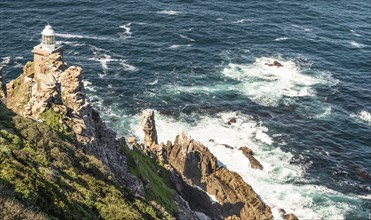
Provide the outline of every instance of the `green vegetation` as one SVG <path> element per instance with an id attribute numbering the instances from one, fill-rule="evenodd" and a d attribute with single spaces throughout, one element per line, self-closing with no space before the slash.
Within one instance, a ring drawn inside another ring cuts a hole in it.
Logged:
<path id="1" fill-rule="evenodd" d="M 66 112 L 63 112 L 60 108 L 59 113 L 58 113 L 53 110 L 53 106 L 49 108 L 47 108 L 42 114 L 41 112 L 40 117 L 44 122 L 44 123 L 54 130 L 60 133 L 61 137 L 65 140 L 72 140 L 74 135 L 73 131 L 72 130 L 63 119 L 67 118 L 65 116 Z"/>
<path id="2" fill-rule="evenodd" d="M 132 150 L 128 149 L 126 146 L 121 147 L 121 151 L 127 158 L 129 168 L 130 172 L 139 178 L 145 185 L 145 192 L 147 200 L 153 200 L 157 202 L 165 208 L 168 212 L 172 213 L 176 211 L 176 206 L 173 200 L 173 192 L 171 188 L 169 188 L 170 184 L 168 173 L 163 167 L 157 164 L 155 160 L 146 155 L 141 151 L 136 149 Z"/>
<path id="3" fill-rule="evenodd" d="M 61 128 L 58 124 L 58 116 L 48 110 L 45 116 L 47 125 L 17 116 L 11 112 L 0 101 L 0 219 L 163 219 L 168 217 L 152 205 L 134 196 L 116 182 L 107 168 L 97 158 L 85 154 L 69 142 L 61 139 L 57 131 Z M 132 163 L 134 159 L 145 165 L 131 168 L 138 175 L 149 179 L 153 188 L 152 198 L 171 210 L 176 210 L 171 200 L 171 192 L 161 178 L 154 173 L 146 157 L 140 156 L 140 152 L 133 152 L 130 157 Z"/>
<path id="4" fill-rule="evenodd" d="M 28 62 L 24 67 L 24 73 L 14 80 L 10 82 L 11 88 L 12 89 L 7 90 L 8 94 L 6 95 L 13 98 L 9 99 L 8 100 L 7 105 L 15 111 L 17 111 L 24 110 L 24 106 L 28 103 L 30 98 L 29 96 L 29 92 L 31 88 L 32 84 L 31 80 L 26 80 L 34 77 L 34 63 L 32 62 Z"/>

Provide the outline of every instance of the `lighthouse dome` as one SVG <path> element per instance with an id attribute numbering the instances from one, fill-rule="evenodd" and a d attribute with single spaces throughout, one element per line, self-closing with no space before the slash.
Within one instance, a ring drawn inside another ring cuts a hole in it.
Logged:
<path id="1" fill-rule="evenodd" d="M 47 36 L 51 36 L 55 35 L 55 33 L 51 25 L 47 24 L 49 25 L 46 25 L 44 29 L 41 33 L 43 35 Z"/>

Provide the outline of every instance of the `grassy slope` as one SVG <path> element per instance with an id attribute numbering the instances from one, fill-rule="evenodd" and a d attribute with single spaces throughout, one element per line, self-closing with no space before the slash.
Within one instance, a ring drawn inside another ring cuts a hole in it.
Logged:
<path id="1" fill-rule="evenodd" d="M 162 213 L 146 202 L 133 196 L 113 180 L 108 170 L 95 157 L 86 155 L 79 150 L 65 138 L 61 138 L 62 134 L 55 131 L 45 124 L 29 120 L 13 114 L 0 101 L 0 208 L 0 219 L 43 219 L 47 218 L 72 219 L 165 219 Z M 166 196 L 158 198 L 160 204 L 165 204 L 167 209 L 173 211 L 175 207 L 169 200 L 169 190 L 160 183 L 160 191 Z M 146 174 L 152 176 L 151 171 L 146 169 Z M 163 180 L 155 178 L 160 182 Z"/>

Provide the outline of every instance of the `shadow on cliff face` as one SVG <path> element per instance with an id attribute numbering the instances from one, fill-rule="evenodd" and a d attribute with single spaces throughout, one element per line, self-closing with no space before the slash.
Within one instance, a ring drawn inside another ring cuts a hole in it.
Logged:
<path id="1" fill-rule="evenodd" d="M 188 152 L 184 165 L 184 172 L 183 174 L 193 181 L 196 185 L 201 186 L 202 189 L 205 189 L 205 185 L 201 183 L 202 174 L 200 169 L 202 160 L 201 157 L 203 156 L 199 153 L 201 152 L 190 152 L 189 154 Z"/>

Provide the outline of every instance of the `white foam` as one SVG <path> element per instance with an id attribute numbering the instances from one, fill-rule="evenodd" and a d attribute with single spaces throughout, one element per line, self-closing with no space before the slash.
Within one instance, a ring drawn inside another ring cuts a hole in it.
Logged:
<path id="1" fill-rule="evenodd" d="M 240 83 L 235 89 L 246 95 L 252 100 L 257 103 L 264 106 L 277 106 L 280 100 L 295 97 L 311 96 L 315 95 L 315 90 L 311 88 L 313 85 L 320 84 L 336 83 L 336 81 L 330 79 L 327 75 L 315 76 L 304 74 L 298 65 L 293 61 L 263 57 L 261 58 L 257 58 L 254 63 L 245 65 L 246 64 L 229 64 L 223 71 L 224 76 L 234 79 L 240 82 Z M 282 67 L 270 66 L 266 64 L 270 64 L 277 60 L 284 66 Z"/>
<path id="2" fill-rule="evenodd" d="M 316 118 L 320 119 L 321 118 L 325 118 L 329 116 L 330 114 L 331 116 L 332 111 L 332 107 L 330 106 L 326 106 L 328 107 L 324 107 L 322 113 L 321 113 L 317 115 L 316 114 Z"/>
<path id="3" fill-rule="evenodd" d="M 284 41 L 290 39 L 287 37 L 281 37 L 274 39 L 274 41 Z"/>
<path id="4" fill-rule="evenodd" d="M 91 85 L 93 84 L 89 81 L 84 79 L 83 82 L 82 80 L 85 89 L 95 92 L 98 91 Z"/>
<path id="5" fill-rule="evenodd" d="M 23 66 L 23 64 L 21 63 L 16 62 L 16 63 L 15 67 L 18 68 L 24 67 Z"/>
<path id="6" fill-rule="evenodd" d="M 158 79 L 156 79 L 152 82 L 146 84 L 148 85 L 156 85 L 158 83 Z"/>
<path id="7" fill-rule="evenodd" d="M 124 32 L 120 35 L 124 38 L 130 38 L 132 34 L 130 26 L 131 26 L 131 23 L 127 23 L 127 24 L 120 26 L 119 27 L 124 29 Z"/>
<path id="8" fill-rule="evenodd" d="M 361 111 L 356 114 L 351 114 L 350 116 L 357 119 L 367 123 L 370 125 L 371 125 L 371 113 L 364 110 L 362 111 Z"/>
<path id="9" fill-rule="evenodd" d="M 125 71 L 134 72 L 138 71 L 138 68 L 130 64 L 128 64 L 126 60 L 120 60 L 120 64 L 123 66 Z"/>
<path id="10" fill-rule="evenodd" d="M 362 48 L 365 46 L 363 44 L 355 42 L 356 41 L 351 41 L 350 44 L 354 47 L 358 48 Z"/>
<path id="11" fill-rule="evenodd" d="M 252 20 L 248 19 L 240 19 L 238 20 L 233 21 L 230 23 L 236 24 L 240 24 L 245 23 Z"/>
<path id="12" fill-rule="evenodd" d="M 177 15 L 181 13 L 182 12 L 171 10 L 163 10 L 156 13 L 162 14 L 171 15 Z"/>
<path id="13" fill-rule="evenodd" d="M 102 54 L 104 55 L 99 58 L 99 63 L 100 61 L 103 70 L 107 70 L 109 69 L 108 64 L 108 63 L 112 61 L 112 60 L 111 56 L 107 54 Z"/>
<path id="14" fill-rule="evenodd" d="M 56 33 L 56 36 L 63 38 L 69 38 L 67 39 L 71 38 L 84 39 L 84 38 L 87 39 L 105 40 L 109 39 L 108 38 L 102 37 L 93 36 L 83 35 L 76 34 L 60 33 Z"/>
<path id="15" fill-rule="evenodd" d="M 350 32 L 356 36 L 362 36 L 354 30 L 350 30 Z"/>
<path id="16" fill-rule="evenodd" d="M 81 46 L 86 46 L 86 44 L 82 43 L 75 42 L 69 41 L 57 41 L 58 44 L 63 44 L 61 43 L 65 44 L 70 45 L 74 47 Z"/>
<path id="17" fill-rule="evenodd" d="M 242 114 L 238 112 L 227 112 L 219 114 L 215 117 L 202 116 L 196 123 L 188 124 L 184 119 L 198 115 L 182 115 L 178 122 L 172 118 L 156 113 L 156 124 L 158 136 L 160 142 L 173 141 L 176 135 L 181 132 L 185 131 L 195 139 L 201 141 L 217 157 L 221 164 L 223 164 L 229 169 L 239 173 L 246 182 L 251 185 L 261 198 L 271 207 L 275 219 L 281 219 L 279 209 L 282 208 L 288 212 L 293 213 L 300 219 L 343 219 L 346 213 L 356 207 L 343 202 L 354 199 L 324 187 L 320 187 L 309 184 L 292 184 L 296 181 L 302 183 L 307 181 L 303 178 L 304 172 L 303 168 L 290 163 L 293 155 L 282 150 L 280 146 L 275 145 L 273 140 L 268 134 L 268 129 L 260 122 L 255 121 L 251 116 Z M 241 146 L 247 146 L 253 150 L 255 155 L 256 159 L 260 161 L 264 168 L 263 170 L 257 170 L 250 168 L 248 159 L 237 149 Z M 140 128 L 139 122 L 140 114 L 134 117 L 138 121 L 132 125 L 132 130 L 138 138 L 143 140 L 143 134 Z M 236 118 L 236 123 L 229 125 L 225 124 L 231 117 Z M 233 149 L 226 148 L 222 145 L 225 144 L 234 147 Z M 317 198 L 321 198 L 319 202 Z"/>
<path id="18" fill-rule="evenodd" d="M 4 66 L 10 63 L 11 58 L 9 56 L 7 57 L 2 57 L 2 61 L 0 63 L 3 67 Z"/>
<path id="19" fill-rule="evenodd" d="M 367 194 L 369 195 L 360 195 L 358 196 L 359 198 L 367 200 L 371 200 L 371 194 Z"/>
<path id="20" fill-rule="evenodd" d="M 184 39 L 188 40 L 192 42 L 195 41 L 195 40 L 184 35 L 180 34 L 179 36 Z"/>
<path id="21" fill-rule="evenodd" d="M 188 45 L 172 45 L 168 48 L 172 49 L 176 49 L 182 47 L 189 47 L 193 46 L 190 44 L 186 44 Z"/>

